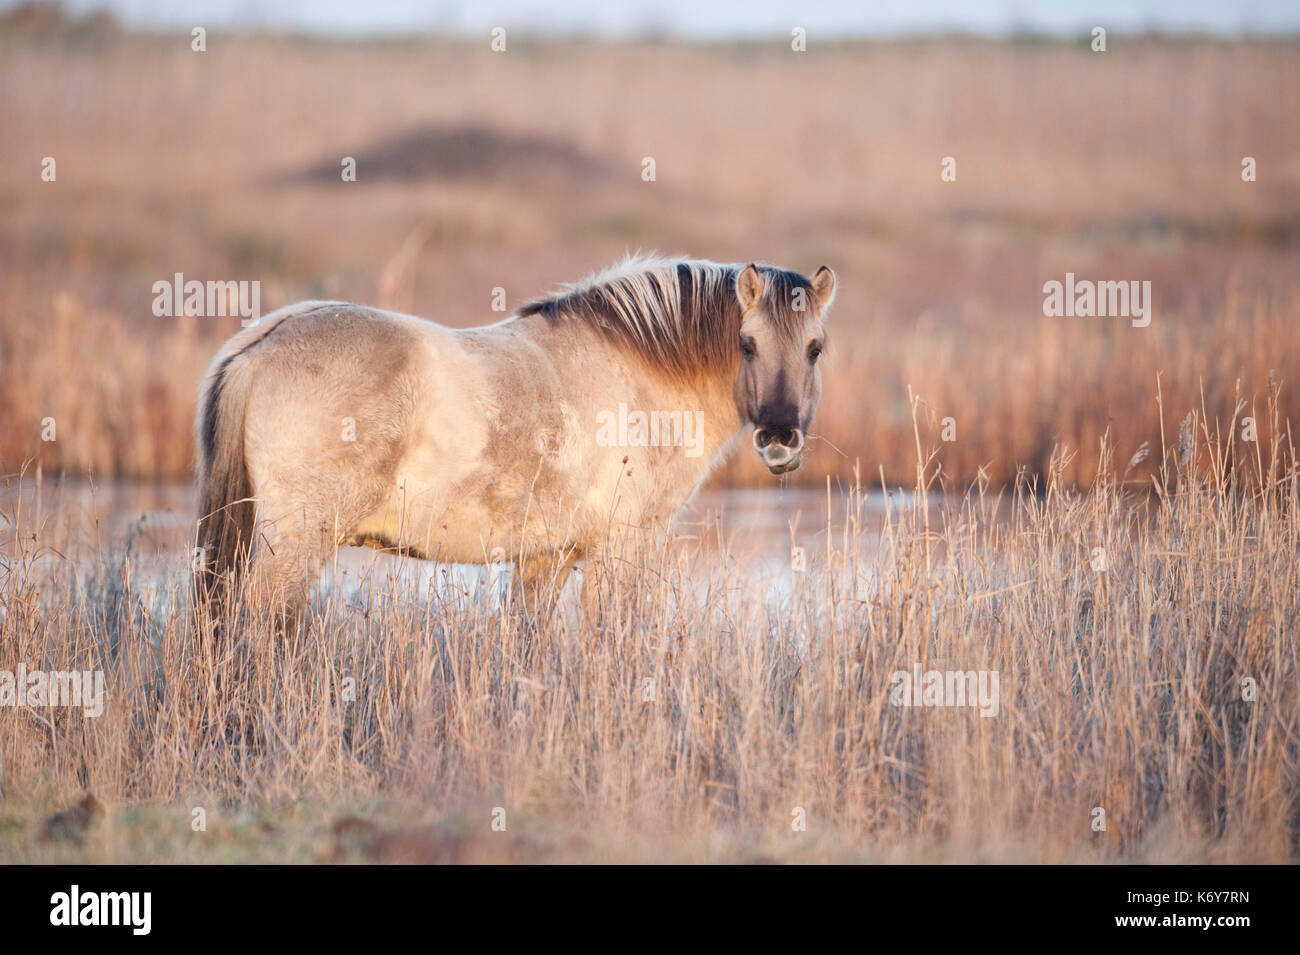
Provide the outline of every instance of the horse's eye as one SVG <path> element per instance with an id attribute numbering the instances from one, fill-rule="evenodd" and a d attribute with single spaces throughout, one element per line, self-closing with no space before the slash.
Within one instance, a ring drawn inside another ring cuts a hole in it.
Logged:
<path id="1" fill-rule="evenodd" d="M 808 352 L 808 356 L 810 363 L 816 363 L 822 352 L 822 346 L 818 345 L 813 345 Z"/>
<path id="2" fill-rule="evenodd" d="M 743 355 L 746 360 L 753 360 L 756 354 L 756 348 L 753 339 L 747 338 L 741 339 L 741 350 Z"/>

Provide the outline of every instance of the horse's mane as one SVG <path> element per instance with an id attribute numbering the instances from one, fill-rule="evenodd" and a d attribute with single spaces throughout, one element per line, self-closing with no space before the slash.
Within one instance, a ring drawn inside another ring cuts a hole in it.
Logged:
<path id="1" fill-rule="evenodd" d="M 560 291 L 528 301 L 517 313 L 519 317 L 542 316 L 555 323 L 581 322 L 663 370 L 687 376 L 726 370 L 739 360 L 737 341 L 742 311 L 735 293 L 736 278 L 744 265 L 636 254 Z M 798 273 L 765 265 L 757 266 L 766 281 L 764 308 L 781 334 L 796 334 L 803 326 L 807 315 L 793 309 L 793 289 L 805 288 L 810 302 L 816 299 L 808 280 Z"/>

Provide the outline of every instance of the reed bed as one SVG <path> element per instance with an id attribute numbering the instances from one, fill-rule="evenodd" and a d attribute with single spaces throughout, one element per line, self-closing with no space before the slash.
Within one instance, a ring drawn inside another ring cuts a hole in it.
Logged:
<path id="1" fill-rule="evenodd" d="M 1162 419 L 1168 442 L 1117 456 L 1103 444 L 1101 477 L 1084 490 L 1065 480 L 1070 454 L 1059 448 L 1046 475 L 1007 487 L 946 488 L 920 427 L 925 405 L 914 396 L 915 486 L 828 490 L 820 542 L 776 580 L 758 577 L 719 539 L 656 541 L 622 559 L 593 617 L 569 591 L 528 619 L 498 599 L 504 577 L 416 584 L 401 559 L 377 564 L 359 585 L 323 584 L 302 633 L 286 641 L 255 611 L 221 639 L 193 622 L 182 526 L 168 547 L 146 553 L 138 537 L 95 540 L 57 516 L 35 517 L 32 482 L 11 489 L 0 522 L 0 668 L 102 670 L 109 692 L 101 717 L 70 709 L 0 706 L 0 861 L 187 861 L 776 861 L 1287 862 L 1300 855 L 1300 701 L 1296 634 L 1300 609 L 1300 494 L 1294 450 L 1275 389 L 1258 409 L 1259 438 L 1246 455 L 1236 450 L 1237 417 L 1219 423 L 1199 409 Z M 892 673 L 922 669 L 997 672 L 1001 694 L 995 716 L 968 706 L 895 706 Z"/>
<path id="2" fill-rule="evenodd" d="M 739 262 L 762 259 L 809 274 L 825 262 L 839 274 L 817 444 L 793 482 L 816 488 L 828 473 L 848 484 L 858 458 L 896 484 L 910 482 L 912 447 L 908 383 L 957 428 L 941 459 L 951 482 L 1012 481 L 1021 467 L 1043 475 L 1058 444 L 1078 450 L 1064 476 L 1083 487 L 1097 477 L 1101 434 L 1121 448 L 1159 442 L 1151 400 L 1158 382 L 1170 404 L 1230 416 L 1237 393 L 1264 395 L 1270 375 L 1300 381 L 1300 283 L 1295 266 L 1300 206 L 1300 48 L 1294 41 L 1115 38 L 1105 55 L 1081 43 L 936 38 L 865 43 L 818 36 L 804 55 L 791 52 L 787 35 L 744 45 L 537 40 L 513 35 L 505 55 L 476 40 L 436 37 L 348 42 L 214 32 L 208 53 L 193 53 L 188 31 L 147 35 L 16 15 L 0 21 L 0 88 L 14 91 L 0 109 L 0 471 L 37 458 L 47 471 L 151 481 L 190 479 L 196 384 L 221 342 L 239 330 L 239 318 L 153 315 L 155 281 L 259 281 L 263 312 L 307 298 L 336 298 L 412 312 L 458 328 L 495 322 L 494 288 L 505 289 L 507 308 L 640 249 Z M 1152 282 L 1152 323 L 1045 317 L 1042 286 L 1070 271 L 1083 279 Z M 767 487 L 768 472 L 740 455 L 719 480 Z M 1300 418 L 1300 390 L 1284 392 L 1284 418 Z M 57 182 L 41 181 L 44 156 L 58 160 Z M 341 181 L 343 156 L 357 159 L 357 181 Z M 1257 181 L 1241 180 L 1243 156 L 1258 160 Z M 955 182 L 939 178 L 944 156 L 957 160 Z M 655 182 L 641 179 L 644 157 L 657 160 Z"/>

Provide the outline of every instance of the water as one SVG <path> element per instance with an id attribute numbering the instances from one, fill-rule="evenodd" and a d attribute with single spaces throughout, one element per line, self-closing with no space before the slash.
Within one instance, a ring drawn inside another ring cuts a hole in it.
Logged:
<path id="1" fill-rule="evenodd" d="M 855 37 L 960 31 L 997 37 L 1032 31 L 1058 35 L 1079 35 L 1100 24 L 1115 32 L 1154 30 L 1170 32 L 1201 31 L 1228 36 L 1240 32 L 1292 32 L 1300 27 L 1300 8 L 1288 0 L 1260 0 L 1242 5 L 1216 0 L 1095 0 L 1054 4 L 972 3 L 961 0 L 925 0 L 904 4 L 806 4 L 796 7 L 774 0 L 717 0 L 709 4 L 680 0 L 612 4 L 590 0 L 554 0 L 546 5 L 523 0 L 500 0 L 477 4 L 432 4 L 419 0 L 386 0 L 380 3 L 358 4 L 341 0 L 281 0 L 275 4 L 233 3 L 228 0 L 171 0 L 167 4 L 137 0 L 65 0 L 65 6 L 75 15 L 106 8 L 129 26 L 149 29 L 238 28 L 285 29 L 345 37 L 439 31 L 484 38 L 495 25 L 528 33 L 603 37 L 670 36 L 704 40 L 781 37 L 788 44 L 792 25 L 802 25 L 813 39 L 843 40 Z"/>
<path id="2" fill-rule="evenodd" d="M 35 529 L 40 563 L 53 571 L 60 562 L 74 561 L 83 575 L 129 559 L 133 578 L 160 594 L 185 577 L 194 540 L 196 500 L 192 485 L 35 480 L 0 484 L 0 559 L 13 556 L 15 518 L 28 536 Z M 798 561 L 805 560 L 809 574 L 818 572 L 828 548 L 828 505 L 833 529 L 829 543 L 833 549 L 844 546 L 843 530 L 853 504 L 847 493 L 774 488 L 707 490 L 679 514 L 670 546 L 688 556 L 703 581 L 714 571 L 729 572 L 777 599 L 789 592 Z M 399 589 L 408 594 L 478 594 L 503 587 L 509 573 L 504 566 L 452 565 L 393 556 L 365 548 L 343 548 L 325 571 L 321 585 L 351 603 L 374 584 L 387 593 Z M 858 547 L 869 547 L 876 542 L 889 505 L 878 490 L 860 498 L 856 514 L 860 527 Z"/>

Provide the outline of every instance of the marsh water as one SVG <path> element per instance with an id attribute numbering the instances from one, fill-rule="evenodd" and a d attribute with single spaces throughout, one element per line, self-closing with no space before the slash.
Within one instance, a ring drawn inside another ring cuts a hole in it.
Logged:
<path id="1" fill-rule="evenodd" d="M 183 579 L 194 539 L 196 500 L 193 485 L 54 480 L 12 480 L 0 485 L 0 556 L 11 558 L 18 549 L 42 565 L 70 561 L 79 573 L 109 566 L 120 574 L 124 562 L 137 581 L 149 581 L 161 590 Z M 669 546 L 689 554 L 702 576 L 720 570 L 777 597 L 790 588 L 793 564 L 805 559 L 809 571 L 816 572 L 828 548 L 872 547 L 890 513 L 908 499 L 902 493 L 852 495 L 846 490 L 790 489 L 779 485 L 769 488 L 706 490 L 678 514 Z M 398 557 L 363 548 L 343 548 L 322 577 L 323 587 L 339 587 L 348 598 L 375 579 L 423 593 L 471 593 L 503 580 L 504 568 L 449 564 Z"/>

